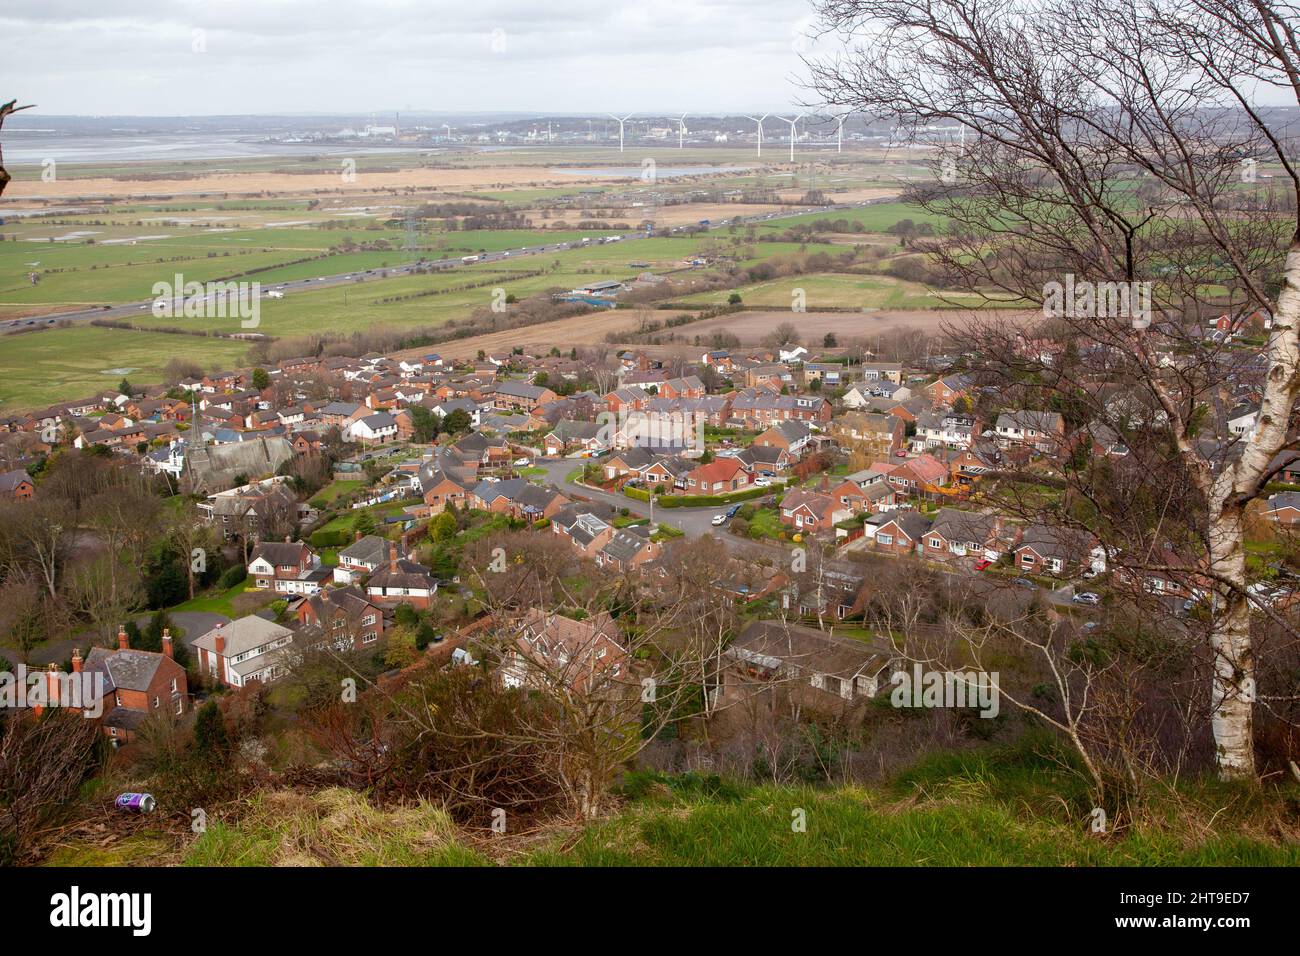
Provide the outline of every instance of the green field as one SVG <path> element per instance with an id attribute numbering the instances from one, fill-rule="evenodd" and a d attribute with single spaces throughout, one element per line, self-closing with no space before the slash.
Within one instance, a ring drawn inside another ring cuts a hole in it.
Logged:
<path id="1" fill-rule="evenodd" d="M 789 309 L 796 289 L 803 289 L 808 312 L 828 308 L 929 309 L 944 307 L 946 299 L 974 306 L 985 304 L 980 297 L 950 293 L 936 294 L 920 284 L 885 276 L 846 274 L 811 274 L 736 286 L 735 290 L 723 290 L 686 297 L 680 300 L 683 304 L 702 305 L 718 305 L 726 303 L 733 291 L 740 294 L 745 305 Z"/>
<path id="2" fill-rule="evenodd" d="M 83 326 L 0 337 L 0 408 L 32 408 L 107 391 L 114 392 L 123 377 L 122 368 L 132 369 L 126 377 L 139 382 L 161 382 L 166 362 L 175 357 L 191 359 L 210 372 L 237 365 L 248 351 L 248 343 L 231 340 Z"/>

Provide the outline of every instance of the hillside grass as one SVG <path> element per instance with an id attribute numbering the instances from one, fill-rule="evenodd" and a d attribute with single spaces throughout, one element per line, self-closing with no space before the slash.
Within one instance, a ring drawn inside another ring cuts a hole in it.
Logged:
<path id="1" fill-rule="evenodd" d="M 503 864 L 537 866 L 1300 866 L 1296 819 L 1300 793 L 1294 785 L 1264 790 L 1203 780 L 1184 781 L 1144 802 L 1139 821 L 1102 836 L 1089 831 L 1092 802 L 1067 753 L 1032 732 L 1018 743 L 931 755 L 884 783 L 870 786 L 752 785 L 707 774 L 630 773 L 623 779 L 612 814 L 582 828 L 562 821 L 540 826 L 533 820 L 518 834 L 461 829 L 434 803 L 378 807 L 360 793 L 334 788 L 312 793 L 285 790 L 256 793 L 197 838 L 134 832 L 119 842 L 78 850 L 65 845 L 46 859 L 47 865 L 155 865 L 226 866 L 363 865 L 448 866 Z"/>

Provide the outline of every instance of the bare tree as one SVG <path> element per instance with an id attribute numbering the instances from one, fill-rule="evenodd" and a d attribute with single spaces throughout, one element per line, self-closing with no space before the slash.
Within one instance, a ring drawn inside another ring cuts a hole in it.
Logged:
<path id="1" fill-rule="evenodd" d="M 33 108 L 34 104 L 29 104 L 22 106 L 16 106 L 17 100 L 12 100 L 0 106 L 0 127 L 2 127 L 5 119 L 10 115 L 21 110 Z M 3 194 L 4 190 L 12 178 L 4 167 L 2 150 L 0 153 L 0 194 Z"/>
<path id="2" fill-rule="evenodd" d="M 965 132 L 934 152 L 935 181 L 908 189 L 908 198 L 951 222 L 932 252 L 952 284 L 996 299 L 1044 304 L 1110 380 L 1129 383 L 1160 412 L 1146 421 L 1148 435 L 1158 435 L 1189 496 L 1205 574 L 1218 595 L 1207 643 L 1213 659 L 1211 721 L 1220 773 L 1231 778 L 1255 776 L 1252 723 L 1256 676 L 1243 525 L 1247 505 L 1260 495 L 1272 474 L 1274 456 L 1287 446 L 1300 382 L 1300 244 L 1296 200 L 1300 179 L 1279 115 L 1259 105 L 1260 91 L 1300 104 L 1300 56 L 1296 6 L 1271 0 L 1047 0 L 1027 12 L 1010 3 L 964 0 L 822 0 L 817 6 L 828 29 L 849 34 L 857 44 L 847 55 L 811 64 L 814 91 L 827 103 L 894 119 L 915 132 L 930 124 L 952 124 Z M 1205 443 L 1223 370 L 1195 327 L 1203 317 L 1225 313 L 1238 322 L 1257 309 L 1270 317 L 1256 428 L 1247 440 Z M 1076 282 L 1104 295 L 1109 308 L 1075 301 L 1056 309 L 1059 287 Z M 1284 198 L 1242 180 L 1250 163 L 1273 163 Z M 1024 348 L 1000 354 L 1025 369 L 1051 372 L 1051 362 Z M 1158 552 L 1165 528 L 1157 521 L 1144 523 L 1150 553 Z M 1118 291 L 1151 296 L 1147 311 L 1114 299 Z M 996 325 L 986 321 L 956 332 L 966 339 Z M 998 330 L 1005 345 L 1020 331 L 1004 326 Z M 1191 360 L 1169 363 L 1169 353 L 1190 351 Z"/>

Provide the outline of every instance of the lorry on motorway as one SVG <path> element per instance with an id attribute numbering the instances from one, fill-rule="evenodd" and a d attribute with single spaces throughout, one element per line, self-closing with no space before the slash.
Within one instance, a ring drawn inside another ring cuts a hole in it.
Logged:
<path id="1" fill-rule="evenodd" d="M 471 263 L 478 261 L 480 257 L 476 255 L 471 255 L 462 257 L 461 261 L 466 264 Z"/>

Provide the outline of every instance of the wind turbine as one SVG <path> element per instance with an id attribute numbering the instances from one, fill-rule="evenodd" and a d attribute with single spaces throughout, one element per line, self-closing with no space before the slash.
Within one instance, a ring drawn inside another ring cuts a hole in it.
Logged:
<path id="1" fill-rule="evenodd" d="M 745 118 L 755 121 L 757 125 L 757 156 L 761 159 L 761 150 L 763 129 L 762 122 L 772 114 L 765 114 L 761 117 L 746 116 Z"/>
<path id="2" fill-rule="evenodd" d="M 627 120 L 631 118 L 634 114 L 629 114 L 621 119 L 613 114 L 609 114 L 610 118 L 616 120 L 619 125 L 619 133 L 620 153 L 624 152 L 624 125 Z"/>
<path id="3" fill-rule="evenodd" d="M 684 123 L 684 117 L 688 114 L 684 113 L 679 117 L 679 149 L 683 149 L 683 143 L 685 130 Z"/>
<path id="4" fill-rule="evenodd" d="M 779 117 L 782 121 L 787 122 L 790 126 L 790 162 L 794 163 L 794 150 L 796 130 L 796 124 L 802 118 L 804 114 L 800 114 L 791 119 L 786 119 L 783 117 Z"/>
<path id="5" fill-rule="evenodd" d="M 847 114 L 846 114 L 838 118 L 837 133 L 837 152 L 842 154 L 842 135 L 844 123 L 847 118 Z"/>

